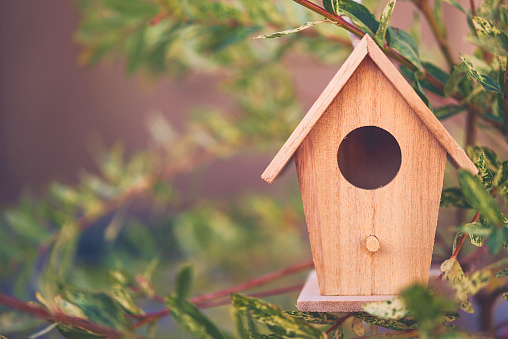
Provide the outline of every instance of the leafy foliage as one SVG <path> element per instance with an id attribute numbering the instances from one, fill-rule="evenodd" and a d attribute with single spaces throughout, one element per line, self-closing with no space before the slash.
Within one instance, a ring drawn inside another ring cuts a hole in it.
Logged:
<path id="1" fill-rule="evenodd" d="M 75 323 L 62 320 L 53 324 L 67 338 L 112 337 L 101 330 L 117 331 L 122 337 L 167 336 L 167 328 L 157 330 L 160 318 L 170 314 L 180 329 L 197 338 L 230 338 L 222 312 L 207 314 L 201 309 L 225 303 L 229 293 L 201 294 L 302 258 L 307 254 L 301 205 L 294 187 L 288 188 L 289 201 L 256 193 L 222 199 L 193 196 L 173 183 L 173 177 L 240 154 L 250 154 L 280 145 L 301 118 L 300 90 L 294 85 L 291 60 L 298 55 L 336 66 L 349 52 L 352 45 L 346 30 L 358 36 L 369 34 L 390 57 L 401 63 L 401 70 L 423 101 L 443 120 L 464 113 L 479 127 L 503 140 L 507 139 L 506 102 L 506 71 L 508 10 L 501 0 L 485 0 L 473 11 L 452 0 L 430 2 L 426 0 L 412 1 L 427 20 L 446 59 L 447 33 L 441 7 L 451 5 L 460 11 L 470 30 L 467 40 L 475 47 L 472 55 L 451 55 L 447 67 L 434 60 L 423 60 L 432 53 L 419 44 L 419 22 L 411 32 L 390 26 L 396 0 L 389 0 L 377 21 L 371 1 L 362 4 L 351 0 L 324 0 L 318 15 L 290 0 L 187 1 L 181 0 L 74 0 L 82 17 L 74 39 L 83 47 L 79 62 L 90 65 L 106 60 L 123 60 L 127 74 L 140 73 L 151 79 L 166 76 L 179 78 L 192 74 L 205 74 L 217 79 L 217 86 L 230 102 L 227 106 L 193 107 L 188 124 L 180 132 L 159 115 L 148 128 L 156 146 L 128 157 L 119 143 L 96 151 L 97 170 L 83 173 L 76 185 L 51 184 L 42 195 L 25 194 L 16 205 L 5 210 L 0 221 L 0 261 L 5 264 L 0 271 L 0 282 L 10 292 L 29 299 L 35 290 L 38 303 L 29 304 L 41 312 L 72 317 Z M 421 337 L 451 337 L 463 335 L 445 324 L 458 318 L 457 308 L 474 313 L 471 298 L 489 292 L 507 276 L 508 219 L 502 212 L 508 200 L 508 163 L 489 148 L 471 145 L 466 151 L 479 170 L 477 177 L 465 171 L 458 172 L 458 183 L 442 190 L 441 207 L 457 207 L 477 214 L 471 222 L 461 222 L 451 229 L 438 228 L 438 237 L 445 233 L 444 241 L 436 242 L 436 252 L 453 253 L 441 266 L 443 280 L 449 282 L 452 299 L 442 297 L 439 288 L 429 290 L 419 285 L 409 286 L 396 299 L 363 305 L 366 312 L 339 315 L 328 313 L 288 311 L 261 299 L 233 294 L 235 338 L 340 338 L 365 335 L 368 330 L 361 322 Z M 42 322 L 11 312 L 1 312 L 0 319 L 2 334 L 38 330 Z M 467 237 L 474 246 L 488 248 L 490 258 L 477 251 L 470 256 L 483 258 L 466 266 L 477 270 L 464 272 L 456 256 Z M 126 208 L 139 197 L 144 197 L 150 217 L 142 217 Z M 96 245 L 98 255 L 91 259 L 83 243 Z M 162 303 L 165 309 L 154 312 L 152 303 Z M 436 103 L 436 95 L 447 100 Z"/>

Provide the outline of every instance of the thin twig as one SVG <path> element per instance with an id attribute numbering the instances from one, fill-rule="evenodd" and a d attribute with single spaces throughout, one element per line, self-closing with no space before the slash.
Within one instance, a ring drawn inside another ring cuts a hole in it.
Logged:
<path id="1" fill-rule="evenodd" d="M 302 283 L 297 285 L 293 285 L 288 287 L 279 288 L 271 290 L 259 292 L 248 294 L 249 297 L 263 298 L 271 296 L 280 295 L 295 292 L 301 291 L 303 287 Z M 228 297 L 227 298 L 216 300 L 204 302 L 197 304 L 198 307 L 202 309 L 211 308 L 230 304 L 232 298 Z"/>
<path id="2" fill-rule="evenodd" d="M 423 15 L 428 23 L 435 38 L 443 55 L 444 56 L 450 70 L 452 69 L 455 63 L 452 56 L 446 37 L 439 24 L 431 8 L 428 0 L 416 0 L 414 2 L 417 7 Z"/>
<path id="3" fill-rule="evenodd" d="M 208 301 L 228 296 L 232 293 L 240 292 L 249 289 L 260 286 L 273 281 L 287 276 L 313 267 L 313 261 L 307 261 L 302 263 L 279 270 L 262 276 L 236 286 L 211 293 L 194 297 L 189 299 L 190 302 L 194 303 L 198 306 Z M 170 314 L 170 310 L 166 308 L 166 309 L 153 313 L 145 314 L 143 318 L 132 326 L 132 329 L 135 329 L 157 320 Z"/>
<path id="4" fill-rule="evenodd" d="M 329 328 L 326 332 L 327 336 L 329 334 L 338 327 L 342 324 L 349 318 L 353 315 L 349 315 L 347 316 L 346 316 L 337 320 L 335 324 Z"/>
<path id="5" fill-rule="evenodd" d="M 12 309 L 24 312 L 45 320 L 61 323 L 88 330 L 89 331 L 103 335 L 117 337 L 124 336 L 127 334 L 114 329 L 101 325 L 93 323 L 82 318 L 69 316 L 61 312 L 54 313 L 50 313 L 49 310 L 39 305 L 28 303 L 22 300 L 0 293 L 0 304 Z"/>
<path id="6" fill-rule="evenodd" d="M 459 252 L 468 234 L 466 231 L 461 238 L 455 250 L 450 258 L 451 259 L 456 259 Z M 471 223 L 473 223 L 477 221 L 480 215 L 480 211 L 478 211 L 474 216 L 470 222 Z M 491 191 L 490 196 L 492 197 L 496 194 L 497 190 L 497 187 L 494 187 Z"/>
<path id="7" fill-rule="evenodd" d="M 366 34 L 360 29 L 354 25 L 346 21 L 340 16 L 329 12 L 325 9 L 308 0 L 291 0 L 334 22 L 336 25 L 345 29 L 359 37 L 362 37 Z M 501 131 L 504 131 L 504 125 L 484 115 L 480 114 L 481 110 L 475 105 L 469 102 L 464 103 L 461 101 L 465 98 L 455 91 L 451 96 L 451 97 L 461 104 L 467 107 L 469 111 L 478 116 L 481 116 L 484 121 Z M 387 55 L 413 71 L 417 71 L 419 69 L 408 60 L 390 47 L 386 45 L 384 46 L 380 46 Z M 445 85 L 438 79 L 425 70 L 423 72 L 423 78 L 442 91 Z"/>

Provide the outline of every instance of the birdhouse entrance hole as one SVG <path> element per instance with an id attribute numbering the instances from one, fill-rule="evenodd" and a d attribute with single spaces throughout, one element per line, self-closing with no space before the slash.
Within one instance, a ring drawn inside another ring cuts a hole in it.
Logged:
<path id="1" fill-rule="evenodd" d="M 342 174 L 347 181 L 353 185 L 359 188 L 370 190 L 382 187 L 392 181 L 399 171 L 401 164 L 401 149 L 396 139 L 387 131 L 381 128 L 373 126 L 364 126 L 356 129 L 350 132 L 340 143 L 337 155 L 338 166 Z"/>

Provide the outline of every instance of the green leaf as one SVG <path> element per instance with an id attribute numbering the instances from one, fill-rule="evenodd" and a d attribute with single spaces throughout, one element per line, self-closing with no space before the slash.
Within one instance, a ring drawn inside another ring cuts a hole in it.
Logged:
<path id="1" fill-rule="evenodd" d="M 486 243 L 489 247 L 491 255 L 492 254 L 497 254 L 498 252 L 501 248 L 502 247 L 508 250 L 508 240 L 507 242 L 508 234 L 508 229 L 505 223 L 504 227 L 492 227 L 492 232 L 489 236 Z"/>
<path id="2" fill-rule="evenodd" d="M 396 0 L 389 0 L 383 11 L 380 18 L 379 27 L 376 33 L 375 38 L 380 45 L 383 46 L 385 41 L 385 36 L 388 26 L 388 24 L 391 18 L 396 2 Z"/>
<path id="3" fill-rule="evenodd" d="M 435 295 L 425 287 L 419 284 L 415 284 L 405 289 L 400 293 L 404 301 L 414 318 L 418 322 L 422 338 L 423 337 L 431 338 L 433 329 L 441 325 L 443 321 L 443 311 L 448 313 L 449 312 L 455 311 L 455 304 L 451 301 L 437 295 Z"/>
<path id="4" fill-rule="evenodd" d="M 455 251 L 457 247 L 458 243 L 462 237 L 463 237 L 465 233 L 460 231 L 458 231 L 455 236 L 454 239 L 452 246 L 452 253 L 455 253 Z"/>
<path id="5" fill-rule="evenodd" d="M 443 0 L 447 3 L 458 9 L 465 14 L 470 18 L 472 17 L 471 13 L 466 10 L 455 0 Z"/>
<path id="6" fill-rule="evenodd" d="M 466 224 L 461 227 L 459 227 L 459 230 L 466 232 L 469 234 L 470 240 L 473 245 L 479 247 L 483 246 L 484 237 L 489 236 L 491 233 L 491 228 L 478 222 L 473 222 L 475 223 L 470 223 Z"/>
<path id="7" fill-rule="evenodd" d="M 255 39 L 267 39 L 283 37 L 309 28 L 323 23 L 330 22 L 332 22 L 328 20 L 318 20 L 320 21 L 309 22 L 294 29 L 291 29 L 273 33 L 265 35 L 260 35 L 254 38 Z"/>
<path id="8" fill-rule="evenodd" d="M 464 274 L 462 268 L 456 259 L 452 258 L 454 259 L 449 259 L 444 261 L 441 265 L 440 268 L 441 272 L 443 272 L 443 279 L 448 280 L 453 284 L 457 284 L 461 282 L 464 278 Z"/>
<path id="9" fill-rule="evenodd" d="M 502 187 L 508 184 L 508 161 L 505 161 L 500 164 L 499 169 L 496 176 L 494 180 L 494 185 L 498 187 L 501 190 Z"/>
<path id="10" fill-rule="evenodd" d="M 449 259 L 443 262 L 441 266 L 441 271 L 444 273 L 443 278 L 449 281 L 455 292 L 455 296 L 459 307 L 468 313 L 474 313 L 474 307 L 468 298 L 468 295 L 473 295 L 488 284 L 492 276 L 491 270 L 485 270 L 477 271 L 467 277 L 465 276 L 461 267 L 457 260 L 453 258 L 454 259 Z"/>
<path id="11" fill-rule="evenodd" d="M 495 275 L 495 278 L 499 278 L 503 277 L 508 276 L 508 269 L 504 269 L 500 271 Z"/>
<path id="12" fill-rule="evenodd" d="M 179 301 L 189 299 L 192 287 L 193 277 L 193 268 L 191 264 L 185 264 L 180 270 L 176 278 L 175 289 L 175 294 Z"/>
<path id="13" fill-rule="evenodd" d="M 434 109 L 434 113 L 437 118 L 441 120 L 444 120 L 457 114 L 465 111 L 466 109 L 465 107 L 457 105 L 445 105 L 447 106 L 442 106 L 438 108 Z"/>
<path id="14" fill-rule="evenodd" d="M 486 48 L 490 51 L 494 53 L 498 53 L 504 55 L 508 55 L 508 36 L 502 30 L 498 28 L 488 20 L 479 16 L 475 16 L 472 21 L 473 24 L 478 36 L 479 45 Z M 473 38 L 473 42 L 475 41 Z"/>
<path id="15" fill-rule="evenodd" d="M 495 201 L 483 187 L 483 186 L 478 179 L 470 173 L 464 170 L 459 170 L 459 182 L 465 197 L 472 206 L 491 222 L 497 225 L 502 224 L 503 220 L 501 213 Z"/>
<path id="16" fill-rule="evenodd" d="M 321 312 L 311 312 L 291 311 L 286 311 L 285 313 L 293 317 L 299 318 L 309 323 L 316 324 L 333 324 L 338 321 L 338 317 L 331 313 Z"/>
<path id="17" fill-rule="evenodd" d="M 477 175 L 486 190 L 491 189 L 494 179 L 495 172 L 498 168 L 494 168 L 492 163 L 488 163 L 484 148 L 476 146 L 475 147 L 469 146 L 467 149 L 467 153 L 470 158 L 475 164 L 478 170 L 478 174 Z M 485 150 L 489 150 L 486 147 Z"/>
<path id="18" fill-rule="evenodd" d="M 397 297 L 386 300 L 375 302 L 367 303 L 362 306 L 363 310 L 371 315 L 385 319 L 400 319 L 408 315 L 408 310 L 402 298 Z"/>
<path id="19" fill-rule="evenodd" d="M 121 0 L 104 0 L 103 2 L 105 6 L 121 14 L 131 17 L 140 17 L 155 16 L 158 12 L 158 7 L 154 3 L 138 0 L 127 0 L 129 1 Z"/>
<path id="20" fill-rule="evenodd" d="M 342 327 L 338 326 L 327 335 L 328 339 L 344 339 L 344 331 Z"/>
<path id="21" fill-rule="evenodd" d="M 191 335 L 199 339 L 227 339 L 227 336 L 210 320 L 193 304 L 185 300 L 180 300 L 177 296 L 174 295 L 166 297 L 166 304 L 171 311 L 171 314 L 173 318 L 179 325 L 182 328 Z"/>
<path id="22" fill-rule="evenodd" d="M 85 290 L 76 288 L 59 281 L 57 289 L 58 293 L 56 297 L 57 306 L 62 309 L 65 305 L 65 312 L 70 315 L 74 314 L 74 316 L 86 318 L 92 322 L 116 329 L 121 330 L 127 330 L 127 326 L 129 322 L 120 306 L 115 301 L 112 297 L 105 293 L 99 292 L 92 292 Z"/>
<path id="23" fill-rule="evenodd" d="M 379 26 L 379 24 L 376 20 L 373 14 L 363 5 L 351 0 L 323 0 L 323 4 L 326 10 L 332 13 L 340 15 L 344 15 L 350 18 L 361 30 L 369 35 L 374 38 Z"/>
<path id="24" fill-rule="evenodd" d="M 42 243 L 49 240 L 52 236 L 51 232 L 50 232 L 41 225 L 40 221 L 37 221 L 31 214 L 23 210 L 19 209 L 17 210 L 9 210 L 5 212 L 5 217 L 11 229 L 15 232 L 29 239 Z"/>
<path id="25" fill-rule="evenodd" d="M 31 315 L 23 312 L 17 311 L 7 311 L 5 312 L 0 312 L 0 328 L 3 334 L 8 334 L 16 332 L 26 331 L 30 331 L 39 327 L 45 322 L 40 319 L 38 319 Z"/>
<path id="26" fill-rule="evenodd" d="M 438 27 L 442 35 L 442 36 L 446 38 L 447 34 L 447 32 L 446 28 L 444 24 L 443 15 L 442 4 L 442 0 L 435 0 L 435 5 L 433 11 L 434 16 L 438 25 Z"/>
<path id="27" fill-rule="evenodd" d="M 470 78 L 466 77 L 467 68 L 466 70 L 466 65 L 463 63 L 458 64 L 460 65 L 455 66 L 447 81 L 446 83 L 445 81 L 444 92 L 445 96 L 447 97 L 453 94 L 454 92 L 455 91 L 459 89 L 459 84 L 465 80 L 463 79 L 468 79 Z"/>
<path id="28" fill-rule="evenodd" d="M 247 333 L 247 329 L 244 326 L 244 325 L 241 314 L 235 309 L 234 308 L 230 308 L 230 314 L 232 318 L 234 321 L 235 326 L 235 330 L 234 335 L 235 333 L 236 337 L 244 339 L 248 339 L 249 337 Z"/>
<path id="29" fill-rule="evenodd" d="M 420 71 L 425 71 L 420 61 L 418 49 L 416 42 L 410 35 L 402 30 L 392 27 L 388 27 L 386 36 L 387 44 L 390 47 L 409 61 Z"/>
<path id="30" fill-rule="evenodd" d="M 461 55 L 461 59 L 465 66 L 467 71 L 470 76 L 481 84 L 486 90 L 498 93 L 502 95 L 503 95 L 503 93 L 500 86 L 498 82 L 492 78 L 486 75 L 482 75 L 478 73 L 478 72 L 469 61 L 468 61 L 462 56 Z"/>
<path id="31" fill-rule="evenodd" d="M 502 295 L 504 299 L 508 301 L 508 292 L 504 293 L 502 294 L 504 295 Z"/>
<path id="32" fill-rule="evenodd" d="M 365 335 L 366 333 L 365 327 L 363 326 L 362 321 L 361 319 L 354 317 L 351 325 L 352 327 L 352 329 L 355 335 L 360 337 Z"/>
<path id="33" fill-rule="evenodd" d="M 352 314 L 357 318 L 361 319 L 367 323 L 382 327 L 393 330 L 404 330 L 413 329 L 417 328 L 417 324 L 415 320 L 410 318 L 392 319 L 384 319 L 379 317 L 373 316 L 367 313 L 361 312 L 356 312 Z"/>
<path id="34" fill-rule="evenodd" d="M 244 296 L 237 294 L 232 294 L 232 303 L 236 309 L 245 315 L 249 314 L 255 319 L 267 325 L 276 335 L 280 335 L 289 338 L 326 338 L 326 335 L 318 329 L 308 324 L 301 319 L 290 316 L 286 314 L 278 307 L 260 299 Z"/>
<path id="35" fill-rule="evenodd" d="M 258 333 L 255 331 L 250 329 L 246 329 L 245 331 L 248 339 L 272 339 L 283 338 L 273 334 L 266 335 L 268 334 L 262 334 Z"/>
<path id="36" fill-rule="evenodd" d="M 446 84 L 449 79 L 449 73 L 445 71 L 433 64 L 429 62 L 425 61 L 421 61 L 421 63 L 425 69 L 428 74 L 437 79 L 442 83 Z M 437 87 L 426 79 L 422 78 L 423 79 L 419 79 L 422 87 L 442 97 L 446 96 L 445 95 L 443 89 Z"/>
<path id="37" fill-rule="evenodd" d="M 138 69 L 142 62 L 145 55 L 146 46 L 146 42 L 145 37 L 146 32 L 145 28 L 141 28 L 131 34 L 129 38 L 130 46 L 127 53 L 127 60 L 126 73 L 131 74 Z"/>
<path id="38" fill-rule="evenodd" d="M 461 208 L 468 209 L 472 208 L 466 199 L 461 189 L 457 187 L 453 187 L 451 188 L 443 189 L 440 202 L 440 207 L 457 207 Z"/>
<path id="39" fill-rule="evenodd" d="M 117 284 L 113 286 L 111 293 L 113 298 L 126 312 L 132 315 L 137 315 L 144 314 L 144 311 L 135 304 L 132 299 L 130 295 L 124 288 L 122 285 Z"/>

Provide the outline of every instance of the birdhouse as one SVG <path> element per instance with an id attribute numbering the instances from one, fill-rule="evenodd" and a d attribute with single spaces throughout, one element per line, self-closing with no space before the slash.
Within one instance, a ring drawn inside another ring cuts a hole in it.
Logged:
<path id="1" fill-rule="evenodd" d="M 366 34 L 263 173 L 261 178 L 271 183 L 294 157 L 319 288 L 310 275 L 297 306 L 301 311 L 356 311 L 366 302 L 385 299 L 398 293 L 406 286 L 415 282 L 427 284 L 430 268 L 446 159 L 448 154 L 455 165 L 476 174 L 477 168 L 372 39 Z"/>

